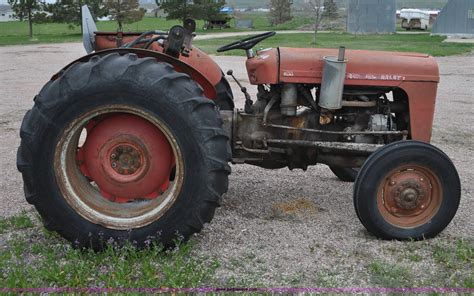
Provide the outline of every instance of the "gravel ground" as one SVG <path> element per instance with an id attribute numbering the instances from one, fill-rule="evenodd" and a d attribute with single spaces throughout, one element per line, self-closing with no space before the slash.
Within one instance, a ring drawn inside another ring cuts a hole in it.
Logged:
<path id="1" fill-rule="evenodd" d="M 426 242 L 407 243 L 379 241 L 368 234 L 359 222 L 353 209 L 352 198 L 352 185 L 340 182 L 333 176 L 327 167 L 320 165 L 306 171 L 268 170 L 245 165 L 233 166 L 229 190 L 224 199 L 223 207 L 217 211 L 214 221 L 197 236 L 198 242 L 196 252 L 209 256 L 217 257 L 221 263 L 217 280 L 224 284 L 236 279 L 240 284 L 330 286 L 364 286 L 376 284 L 367 265 L 371 262 L 379 261 L 394 265 L 400 264 L 408 269 L 415 283 L 428 286 L 439 273 L 439 268 L 430 254 L 433 247 L 439 245 L 451 245 L 460 238 L 473 242 L 474 220 L 473 176 L 474 130 L 472 122 L 474 111 L 474 54 L 463 56 L 438 58 L 442 75 L 439 91 L 433 143 L 442 149 L 452 158 L 460 173 L 462 184 L 462 201 L 460 209 L 452 224 L 436 239 Z M 16 152 L 19 142 L 18 132 L 23 115 L 32 105 L 32 98 L 57 70 L 83 54 L 82 44 L 77 43 L 0 47 L 0 172 L 3 177 L 0 182 L 0 217 L 8 217 L 33 208 L 24 201 L 21 178 L 15 167 Z M 247 82 L 243 57 L 215 57 L 224 70 L 233 68 L 239 80 Z M 232 84 L 239 106 L 243 106 L 243 97 L 233 81 Z M 411 254 L 417 254 L 423 258 L 420 262 L 413 262 L 408 259 Z M 455 272 L 472 273 L 472 264 L 470 269 Z M 449 279 L 440 283 L 449 284 Z"/>

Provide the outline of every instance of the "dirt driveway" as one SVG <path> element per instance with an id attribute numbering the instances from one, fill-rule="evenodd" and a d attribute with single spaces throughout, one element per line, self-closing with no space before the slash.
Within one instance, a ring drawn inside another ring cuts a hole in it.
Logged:
<path id="1" fill-rule="evenodd" d="M 389 271 L 401 267 L 404 272 L 408 272 L 407 279 L 417 285 L 451 285 L 453 280 L 449 270 L 444 268 L 433 255 L 433 249 L 440 247 L 453 248 L 461 239 L 472 243 L 474 231 L 473 165 L 474 159 L 474 55 L 454 57 L 438 58 L 442 75 L 438 98 L 433 143 L 442 149 L 452 158 L 458 169 L 462 180 L 462 203 L 457 216 L 449 228 L 436 239 L 426 242 L 387 242 L 379 241 L 370 236 L 358 221 L 352 205 L 352 185 L 340 182 L 333 176 L 327 167 L 321 165 L 311 168 L 306 172 L 283 169 L 271 171 L 245 165 L 233 167 L 229 191 L 213 222 L 198 235 L 196 252 L 217 258 L 221 263 L 219 278 L 224 284 L 236 278 L 242 283 L 268 285 L 353 286 L 383 285 L 374 274 L 374 263 L 389 267 Z M 23 115 L 32 105 L 32 99 L 46 81 L 60 68 L 84 53 L 81 43 L 0 47 L 0 175 L 0 217 L 6 217 L 33 209 L 24 201 L 21 178 L 15 167 L 16 150 L 19 143 L 19 129 Z M 224 70 L 232 68 L 241 82 L 247 80 L 242 57 L 215 57 Z M 240 107 L 244 99 L 235 83 L 231 83 Z M 453 277 L 458 272 L 472 274 L 472 264 L 466 271 L 452 270 Z M 412 260 L 414 254 L 421 260 Z M 291 208 L 284 211 L 280 208 Z"/>

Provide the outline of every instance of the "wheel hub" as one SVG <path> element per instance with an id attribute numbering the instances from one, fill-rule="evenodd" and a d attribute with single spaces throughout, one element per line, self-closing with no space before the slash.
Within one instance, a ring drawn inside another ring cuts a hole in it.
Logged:
<path id="1" fill-rule="evenodd" d="M 87 130 L 87 139 L 83 146 L 78 152 L 78 159 L 82 173 L 95 182 L 104 198 L 114 202 L 122 203 L 140 200 L 148 200 L 156 198 L 169 188 L 171 171 L 174 164 L 174 158 L 170 144 L 164 134 L 155 125 L 140 117 L 129 114 L 117 114 L 102 119 Z"/>
<path id="2" fill-rule="evenodd" d="M 136 173 L 142 166 L 144 155 L 143 151 L 141 151 L 133 146 L 129 144 L 121 144 L 112 150 L 112 152 L 110 155 L 110 164 L 113 170 L 122 175 L 132 175 Z"/>
<path id="3" fill-rule="evenodd" d="M 382 214 L 386 220 L 395 225 L 402 227 L 413 227 L 428 222 L 440 206 L 442 195 L 442 191 L 440 190 L 439 181 L 431 171 L 423 167 L 416 165 L 407 165 L 399 168 L 388 173 L 384 181 L 380 185 L 378 193 L 380 200 L 378 206 Z"/>
<path id="4" fill-rule="evenodd" d="M 396 203 L 399 208 L 406 210 L 411 210 L 415 209 L 420 205 L 423 200 L 424 194 L 422 186 L 413 180 L 411 180 L 404 182 L 395 188 L 395 192 L 394 194 Z"/>

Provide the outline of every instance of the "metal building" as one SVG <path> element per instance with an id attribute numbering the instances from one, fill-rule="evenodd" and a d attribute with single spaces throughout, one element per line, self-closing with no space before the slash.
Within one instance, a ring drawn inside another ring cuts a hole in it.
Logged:
<path id="1" fill-rule="evenodd" d="M 379 34 L 394 33 L 396 30 L 396 0 L 349 0 L 347 22 L 347 32 L 354 34 Z"/>
<path id="2" fill-rule="evenodd" d="M 439 15 L 436 22 L 433 27 L 432 31 L 434 35 L 452 35 L 459 36 L 474 37 L 474 0 L 450 0 L 442 10 Z"/>

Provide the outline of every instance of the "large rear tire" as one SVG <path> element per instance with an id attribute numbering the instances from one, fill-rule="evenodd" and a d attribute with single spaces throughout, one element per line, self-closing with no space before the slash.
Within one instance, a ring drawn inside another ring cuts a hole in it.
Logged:
<path id="1" fill-rule="evenodd" d="M 224 75 L 225 74 L 222 74 L 222 78 L 220 82 L 215 86 L 217 94 L 217 98 L 215 101 L 216 105 L 218 106 L 220 110 L 228 111 L 232 111 L 235 108 L 233 94 L 232 90 L 229 84 Z"/>
<path id="2" fill-rule="evenodd" d="M 36 207 L 48 229 L 55 231 L 79 247 L 90 247 L 98 251 L 111 239 L 120 245 L 130 241 L 142 248 L 156 239 L 165 246 L 172 246 L 177 239 L 187 240 L 192 234 L 201 230 L 204 223 L 210 222 L 223 194 L 227 191 L 228 183 L 230 151 L 229 140 L 222 128 L 222 121 L 214 102 L 204 97 L 202 90 L 188 75 L 176 72 L 171 65 L 158 62 L 152 58 L 139 58 L 133 54 L 121 55 L 114 53 L 71 66 L 55 80 L 48 83 L 35 98 L 35 106 L 26 114 L 21 127 L 21 144 L 18 151 L 17 165 L 23 176 L 26 200 Z"/>
<path id="3" fill-rule="evenodd" d="M 402 141 L 390 144 L 378 150 L 369 157 L 361 169 L 355 183 L 354 190 L 354 205 L 360 220 L 369 232 L 382 239 L 389 239 L 406 240 L 411 239 L 418 240 L 434 237 L 446 228 L 454 217 L 459 206 L 461 193 L 460 180 L 455 167 L 447 155 L 435 147 L 428 144 L 414 141 Z"/>
<path id="4" fill-rule="evenodd" d="M 359 169 L 350 168 L 346 168 L 338 167 L 331 166 L 330 169 L 341 181 L 346 182 L 353 182 L 356 180 L 359 170 Z"/>

